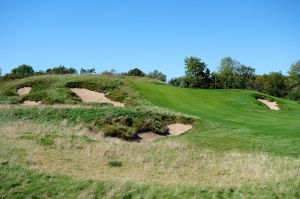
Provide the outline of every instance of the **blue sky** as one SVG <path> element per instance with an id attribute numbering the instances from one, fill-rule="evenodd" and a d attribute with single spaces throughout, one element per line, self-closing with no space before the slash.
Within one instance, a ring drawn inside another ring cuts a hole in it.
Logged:
<path id="1" fill-rule="evenodd" d="M 169 78 L 185 74 L 183 61 L 186 56 L 197 56 L 207 63 L 210 70 L 216 70 L 222 57 L 231 56 L 242 63 L 256 68 L 257 73 L 267 73 L 271 71 L 281 71 L 285 74 L 292 63 L 300 58 L 300 0 L 170 0 L 110 0 L 104 1 L 80 0 L 25 0 L 0 0 L 0 67 L 4 73 L 21 64 L 28 64 L 33 66 L 35 70 L 44 69 L 60 65 L 71 66 L 79 69 L 83 67 L 95 67 L 98 72 L 114 68 L 121 73 L 137 66 L 146 72 L 157 69 L 167 74 Z"/>

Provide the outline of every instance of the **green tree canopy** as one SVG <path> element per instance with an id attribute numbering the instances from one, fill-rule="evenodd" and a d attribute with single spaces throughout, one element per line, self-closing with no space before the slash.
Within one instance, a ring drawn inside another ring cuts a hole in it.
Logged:
<path id="1" fill-rule="evenodd" d="M 157 79 L 161 81 L 166 82 L 166 80 L 167 76 L 161 72 L 157 70 L 153 70 L 155 71 L 148 73 L 148 77 L 155 79 Z"/>
<path id="2" fill-rule="evenodd" d="M 224 57 L 221 61 L 220 65 L 218 69 L 219 77 L 222 84 L 222 88 L 226 88 L 224 89 L 231 88 L 235 88 L 235 76 L 236 70 L 241 64 L 236 60 L 230 57 Z"/>
<path id="3" fill-rule="evenodd" d="M 241 65 L 236 68 L 236 75 L 235 80 L 236 88 L 243 89 L 249 88 L 250 84 L 255 80 L 255 69 L 249 66 Z"/>
<path id="4" fill-rule="evenodd" d="M 77 74 L 77 70 L 76 69 L 71 67 L 69 68 L 66 67 L 62 65 L 59 65 L 61 66 L 51 68 L 46 70 L 46 73 L 49 74 Z"/>
<path id="5" fill-rule="evenodd" d="M 82 68 L 81 67 L 80 74 L 95 74 L 96 72 L 95 68 L 90 68 L 86 69 Z"/>
<path id="6" fill-rule="evenodd" d="M 290 69 L 288 73 L 289 75 L 288 79 L 289 85 L 289 91 L 288 98 L 291 99 L 296 100 L 300 100 L 300 60 L 298 60 L 298 61 L 291 65 Z"/>
<path id="7" fill-rule="evenodd" d="M 136 68 L 129 70 L 127 73 L 128 76 L 145 76 L 146 74 L 144 72 L 137 68 Z"/>
<path id="8" fill-rule="evenodd" d="M 22 65 L 21 65 L 16 68 L 12 69 L 11 73 L 9 74 L 10 78 L 15 79 L 26 77 L 30 76 L 34 74 L 34 70 L 33 70 L 32 66 L 24 64 Z"/>
<path id="9" fill-rule="evenodd" d="M 267 93 L 274 96 L 281 97 L 285 97 L 288 89 L 287 88 L 287 80 L 285 76 L 280 72 L 272 72 L 268 75 L 265 75 L 264 90 Z"/>
<path id="10" fill-rule="evenodd" d="M 210 77 L 210 73 L 209 69 L 205 66 L 207 66 L 205 62 L 203 62 L 200 58 L 192 56 L 185 58 L 184 62 L 185 64 L 185 69 L 186 77 L 182 78 L 182 83 L 183 87 L 202 88 L 207 88 L 209 87 Z"/>
<path id="11" fill-rule="evenodd" d="M 300 86 L 300 60 L 298 60 L 298 61 L 291 65 L 289 72 L 288 71 L 290 83 L 292 87 L 296 86 Z"/>

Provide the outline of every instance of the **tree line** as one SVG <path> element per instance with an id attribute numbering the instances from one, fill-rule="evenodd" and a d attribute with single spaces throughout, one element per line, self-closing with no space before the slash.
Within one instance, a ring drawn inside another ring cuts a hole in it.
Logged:
<path id="1" fill-rule="evenodd" d="M 168 83 L 173 86 L 189 88 L 214 89 L 245 89 L 254 90 L 274 96 L 294 100 L 300 100 L 300 60 L 292 64 L 287 75 L 285 75 L 280 72 L 271 72 L 268 74 L 259 75 L 255 73 L 255 68 L 242 64 L 231 57 L 224 57 L 221 61 L 217 71 L 211 72 L 206 63 L 197 57 L 191 56 L 184 59 L 185 69 L 185 75 L 183 76 L 170 79 Z M 78 74 L 77 70 L 74 68 L 61 65 L 57 67 L 50 68 L 44 71 L 34 71 L 30 65 L 20 65 L 19 67 L 15 68 L 9 73 L 1 76 L 1 68 L 0 71 L 1 81 L 17 79 L 34 75 L 53 74 Z M 146 77 L 159 80 L 166 83 L 167 76 L 158 70 L 155 70 L 147 74 L 138 68 L 136 67 L 127 72 L 119 73 L 113 69 L 108 71 L 107 70 L 100 73 L 104 75 L 135 76 Z M 87 75 L 96 74 L 95 68 L 88 68 L 86 69 L 82 68 L 79 72 L 82 75 Z"/>
<path id="2" fill-rule="evenodd" d="M 6 74 L 2 76 L 2 71 L 0 67 L 0 81 L 19 79 L 31 76 L 38 75 L 54 74 L 57 75 L 74 74 L 78 74 L 78 71 L 74 68 L 61 65 L 57 67 L 50 68 L 44 71 L 43 70 L 35 71 L 34 71 L 33 67 L 29 65 L 23 64 L 11 70 L 11 72 Z M 161 72 L 157 70 L 152 71 L 147 74 L 138 68 L 133 68 L 127 72 L 119 73 L 115 70 L 113 69 L 108 71 L 106 70 L 99 74 L 106 75 L 131 76 L 136 76 L 147 77 L 152 79 L 156 79 L 160 81 L 166 82 L 167 78 L 167 76 Z M 89 75 L 96 74 L 96 72 L 95 68 L 81 68 L 79 72 L 80 75 Z"/>
<path id="3" fill-rule="evenodd" d="M 211 73 L 206 63 L 201 60 L 200 58 L 191 56 L 184 59 L 185 67 L 185 76 L 173 78 L 168 83 L 175 86 L 190 88 L 215 89 L 246 89 L 258 91 L 264 93 L 278 97 L 294 100 L 300 100 L 300 60 L 291 65 L 288 75 L 284 75 L 280 72 L 271 72 L 268 74 L 259 75 L 255 74 L 255 68 L 242 64 L 238 61 L 230 57 L 225 57 L 222 59 L 217 71 Z"/>

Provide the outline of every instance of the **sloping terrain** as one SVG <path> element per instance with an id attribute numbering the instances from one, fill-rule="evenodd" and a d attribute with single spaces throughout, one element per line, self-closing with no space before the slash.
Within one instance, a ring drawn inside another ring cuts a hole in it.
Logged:
<path id="1" fill-rule="evenodd" d="M 255 151 L 261 151 L 273 153 L 279 155 L 285 155 L 299 157 L 300 153 L 300 103 L 276 98 L 251 91 L 237 90 L 208 90 L 177 88 L 165 85 L 159 85 L 146 83 L 138 81 L 134 83 L 136 87 L 144 97 L 155 105 L 172 110 L 187 114 L 192 115 L 201 119 L 200 125 L 201 133 L 190 134 L 186 136 L 188 140 L 192 142 L 198 147 L 206 147 L 223 150 L 238 150 L 250 152 Z M 279 103 L 280 111 L 274 111 L 269 109 L 263 104 L 256 100 L 257 96 L 273 99 Z"/>
<path id="2" fill-rule="evenodd" d="M 107 93 L 106 97 L 117 102 L 122 102 L 130 106 L 135 106 L 138 99 L 136 99 L 137 95 L 136 91 L 131 88 L 125 78 L 113 78 L 106 76 L 90 76 L 62 75 L 44 75 L 42 76 L 35 76 L 23 79 L 13 81 L 1 82 L 0 99 L 0 104 L 18 104 L 26 100 L 36 101 L 40 101 L 44 104 L 82 104 L 80 98 L 75 93 L 71 91 L 71 88 L 83 88 L 102 93 Z M 18 90 L 22 88 L 30 88 L 30 91 L 24 95 L 18 95 Z"/>
<path id="3" fill-rule="evenodd" d="M 145 79 L 105 76 L 54 76 L 37 76 L 19 80 L 4 82 L 0 86 L 0 178 L 5 183 L 0 183 L 0 198 L 298 198 L 300 194 L 300 103 L 275 98 L 257 92 L 238 90 L 202 90 L 178 88 Z M 105 94 L 108 99 L 125 104 L 125 107 L 114 107 L 110 104 L 94 103 L 83 103 L 77 95 L 72 92 L 70 88 L 81 88 Z M 273 111 L 256 99 L 259 98 L 277 102 L 281 110 Z M 41 101 L 41 105 L 33 107 L 21 105 L 26 100 Z M 179 130 L 189 130 L 181 135 L 165 136 L 175 127 Z M 18 96 L 18 88 L 31 87 L 31 92 Z M 144 142 L 135 142 L 139 134 L 154 141 Z"/>

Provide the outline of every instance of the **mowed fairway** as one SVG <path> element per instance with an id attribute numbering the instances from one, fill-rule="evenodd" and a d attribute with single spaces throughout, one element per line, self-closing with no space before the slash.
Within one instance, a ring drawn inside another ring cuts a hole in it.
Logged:
<path id="1" fill-rule="evenodd" d="M 185 135 L 186 139 L 198 147 L 223 150 L 236 150 L 249 152 L 253 151 L 260 152 L 267 152 L 278 155 L 283 155 L 299 157 L 300 153 L 300 104 L 296 102 L 280 99 L 276 99 L 280 106 L 281 110 L 277 111 L 271 110 L 256 100 L 254 96 L 259 94 L 253 91 L 237 90 L 207 90 L 178 88 L 166 85 L 153 84 L 134 80 L 133 84 L 145 98 L 155 105 L 183 113 L 198 117 L 200 120 L 197 128 L 192 132 Z"/>

